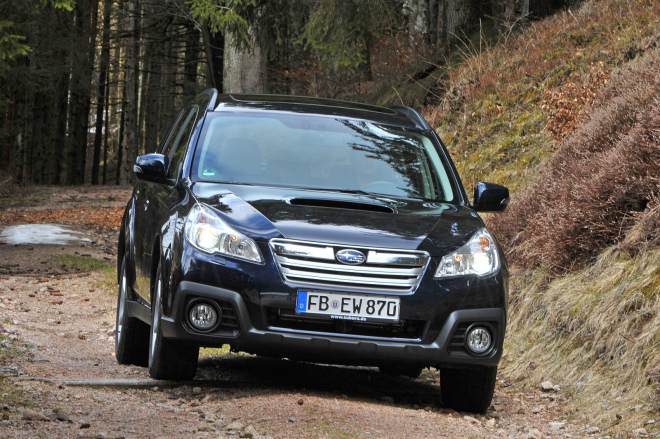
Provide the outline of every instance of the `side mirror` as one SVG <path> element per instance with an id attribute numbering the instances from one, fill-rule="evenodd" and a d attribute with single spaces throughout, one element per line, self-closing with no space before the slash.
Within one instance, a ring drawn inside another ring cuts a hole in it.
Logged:
<path id="1" fill-rule="evenodd" d="M 137 157 L 136 162 L 133 169 L 136 177 L 140 180 L 158 183 L 168 183 L 168 171 L 170 163 L 170 157 L 160 154 L 147 154 Z"/>
<path id="2" fill-rule="evenodd" d="M 503 212 L 509 203 L 509 192 L 508 188 L 496 184 L 479 182 L 474 190 L 474 196 L 473 209 L 479 212 Z"/>

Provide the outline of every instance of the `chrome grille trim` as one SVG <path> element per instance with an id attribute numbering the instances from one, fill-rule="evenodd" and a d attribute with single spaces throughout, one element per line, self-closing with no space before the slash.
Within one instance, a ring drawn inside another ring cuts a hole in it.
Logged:
<path id="1" fill-rule="evenodd" d="M 300 286 L 320 288 L 331 288 L 354 291 L 393 293 L 409 293 L 415 289 L 421 279 L 430 257 L 427 252 L 392 249 L 372 248 L 357 246 L 348 246 L 281 239 L 271 239 L 270 246 L 281 274 L 285 280 Z M 334 257 L 337 252 L 346 249 L 356 249 L 368 255 L 366 263 L 359 265 L 348 265 L 339 263 Z"/>
<path id="2" fill-rule="evenodd" d="M 368 251 L 367 263 L 378 264 L 390 264 L 401 265 L 420 266 L 424 264 L 428 255 L 414 254 L 388 253 L 373 251 Z"/>
<path id="3" fill-rule="evenodd" d="M 318 259 L 334 260 L 335 258 L 332 247 L 303 246 L 294 244 L 290 244 L 284 245 L 276 242 L 273 244 L 271 240 L 273 248 L 277 254 L 304 257 L 308 257 Z"/>

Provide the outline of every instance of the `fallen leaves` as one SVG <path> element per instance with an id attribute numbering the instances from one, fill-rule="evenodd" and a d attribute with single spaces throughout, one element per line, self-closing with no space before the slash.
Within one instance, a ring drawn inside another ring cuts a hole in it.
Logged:
<path id="1" fill-rule="evenodd" d="M 29 224 L 42 224 L 47 223 L 96 226 L 114 228 L 118 228 L 121 224 L 124 208 L 107 208 L 65 209 L 57 210 L 53 209 L 21 211 L 0 212 L 0 222 L 4 225 Z"/>
<path id="2" fill-rule="evenodd" d="M 583 115 L 587 107 L 594 102 L 600 89 L 607 84 L 609 73 L 606 66 L 602 62 L 589 65 L 589 71 L 587 77 L 581 81 L 570 81 L 557 91 L 545 90 L 544 99 L 540 109 L 550 112 L 545 130 L 556 140 L 561 140 L 574 131 L 577 126 L 579 120 Z M 576 71 L 572 76 L 578 76 Z"/>

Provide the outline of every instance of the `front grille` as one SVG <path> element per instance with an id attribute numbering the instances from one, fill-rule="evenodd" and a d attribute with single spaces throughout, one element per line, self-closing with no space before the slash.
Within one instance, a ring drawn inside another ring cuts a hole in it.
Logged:
<path id="1" fill-rule="evenodd" d="M 342 288 L 353 291 L 408 293 L 416 287 L 423 273 L 429 258 L 427 252 L 344 246 L 279 239 L 272 239 L 270 243 L 279 269 L 285 280 L 301 286 L 314 287 L 329 287 Z M 366 257 L 366 261 L 359 265 L 348 265 L 338 262 L 335 256 L 340 250 L 359 250 Z"/>
<path id="2" fill-rule="evenodd" d="M 338 320 L 312 316 L 303 316 L 296 314 L 294 310 L 266 307 L 265 309 L 268 325 L 272 327 L 320 333 L 342 334 L 359 336 L 400 339 L 421 340 L 427 323 L 421 320 L 406 320 L 396 323 L 381 323 Z"/>

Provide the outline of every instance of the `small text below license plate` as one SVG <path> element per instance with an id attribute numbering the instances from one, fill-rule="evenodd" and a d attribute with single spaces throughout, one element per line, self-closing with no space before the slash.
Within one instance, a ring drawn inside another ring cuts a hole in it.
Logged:
<path id="1" fill-rule="evenodd" d="M 303 314 L 325 315 L 332 319 L 363 321 L 376 320 L 399 321 L 400 307 L 400 299 L 396 297 L 391 297 L 368 295 L 355 295 L 308 291 L 299 291 L 297 297 L 296 312 Z"/>

